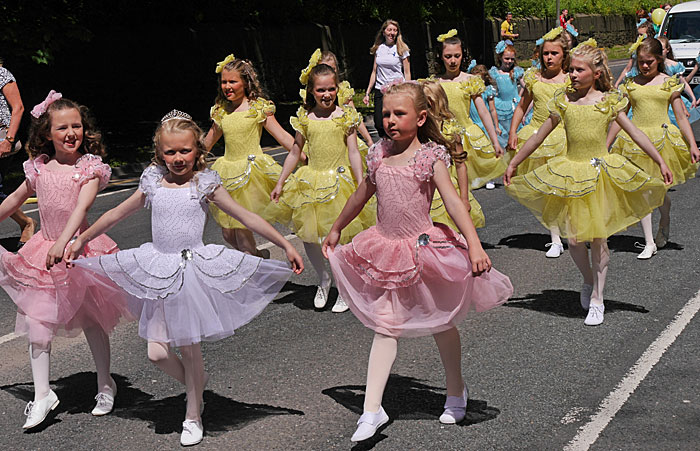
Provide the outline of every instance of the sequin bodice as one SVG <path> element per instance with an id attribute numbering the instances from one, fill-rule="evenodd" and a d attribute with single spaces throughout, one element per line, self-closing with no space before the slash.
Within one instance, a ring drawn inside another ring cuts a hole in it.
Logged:
<path id="1" fill-rule="evenodd" d="M 326 170 L 335 170 L 341 166 L 350 167 L 344 130 L 341 125 L 332 120 L 316 120 L 310 119 L 307 127 L 308 159 L 308 165 L 310 169 L 321 171 Z"/>

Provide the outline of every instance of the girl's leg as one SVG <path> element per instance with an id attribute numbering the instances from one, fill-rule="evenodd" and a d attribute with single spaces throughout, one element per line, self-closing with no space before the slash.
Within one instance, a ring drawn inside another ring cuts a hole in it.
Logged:
<path id="1" fill-rule="evenodd" d="M 259 257 L 264 257 L 263 253 L 257 250 L 255 239 L 253 233 L 249 230 L 240 228 L 230 229 L 223 228 L 222 233 L 224 238 L 231 246 L 240 251 Z M 267 257 L 269 257 L 268 253 Z"/>
<path id="2" fill-rule="evenodd" d="M 664 199 L 664 203 L 659 207 L 659 211 L 661 215 L 659 223 L 659 227 L 655 238 L 655 242 L 658 248 L 662 248 L 665 247 L 668 241 L 670 232 L 670 215 L 671 203 L 670 199 L 667 193 Z"/>
<path id="3" fill-rule="evenodd" d="M 603 293 L 607 272 L 609 260 L 609 252 L 606 239 L 594 239 L 591 245 L 591 255 L 594 277 L 594 285 L 590 302 L 590 308 L 587 316 L 584 322 L 585 325 L 593 326 L 602 324 L 604 317 Z"/>
<path id="4" fill-rule="evenodd" d="M 330 274 L 326 269 L 320 244 L 312 243 L 303 242 L 306 254 L 319 277 L 319 285 L 314 300 L 314 306 L 317 308 L 322 308 L 326 305 L 331 283 L 331 278 Z"/>
<path id="5" fill-rule="evenodd" d="M 576 265 L 583 276 L 584 282 L 580 294 L 580 303 L 583 309 L 588 311 L 591 298 L 591 294 L 593 290 L 594 278 L 589 257 L 588 250 L 585 245 L 570 238 L 569 243 L 569 252 Z"/>
<path id="6" fill-rule="evenodd" d="M 98 325 L 94 325 L 83 330 L 95 362 L 97 377 L 98 393 L 106 392 L 113 395 L 114 391 L 113 381 L 110 375 L 110 345 L 109 338 L 102 328 Z"/>
<path id="7" fill-rule="evenodd" d="M 25 243 L 32 237 L 35 231 L 36 226 L 36 222 L 31 218 L 26 215 L 21 209 L 17 209 L 10 217 L 18 224 L 22 231 L 21 230 L 20 242 Z"/>
<path id="8" fill-rule="evenodd" d="M 377 132 L 380 138 L 386 137 L 387 136 L 383 128 L 383 118 L 382 114 L 383 102 L 383 95 L 380 89 L 374 89 L 374 125 Z"/>
<path id="9" fill-rule="evenodd" d="M 366 390 L 364 405 L 364 412 L 378 412 L 381 406 L 383 395 L 397 352 L 397 346 L 398 342 L 397 338 L 376 333 L 374 337 L 372 347 L 370 353 L 367 373 Z"/>
<path id="10" fill-rule="evenodd" d="M 30 343 L 29 349 L 30 361 L 35 392 L 34 397 L 35 402 L 39 401 L 45 398 L 50 392 L 49 377 L 51 344 L 45 345 L 35 343 Z"/>
<path id="11" fill-rule="evenodd" d="M 642 218 L 640 222 L 643 230 L 645 241 L 645 245 L 642 252 L 638 255 L 637 259 L 648 259 L 652 257 L 657 251 L 653 236 L 652 229 L 652 216 L 650 212 L 648 215 Z M 641 247 L 641 245 L 636 244 L 634 245 Z"/>
<path id="12" fill-rule="evenodd" d="M 461 361 L 461 343 L 459 331 L 454 327 L 443 332 L 433 335 L 438 348 L 443 365 L 445 369 L 447 392 L 448 396 L 462 397 L 465 386 L 462 376 Z"/>
<path id="13" fill-rule="evenodd" d="M 168 344 L 159 342 L 154 342 L 148 341 L 148 359 L 157 366 L 164 372 L 172 377 L 185 386 L 186 384 L 185 370 L 181 361 L 169 348 Z"/>
<path id="14" fill-rule="evenodd" d="M 559 228 L 555 226 L 550 229 L 551 243 L 549 244 L 550 248 L 545 255 L 550 258 L 556 258 L 560 256 L 563 251 L 563 245 L 561 240 Z"/>
<path id="15" fill-rule="evenodd" d="M 200 403 L 202 399 L 204 379 L 204 364 L 200 344 L 198 343 L 192 345 L 179 347 L 182 358 L 182 365 L 184 369 L 187 400 L 186 415 L 184 419 L 201 422 L 200 413 Z"/>

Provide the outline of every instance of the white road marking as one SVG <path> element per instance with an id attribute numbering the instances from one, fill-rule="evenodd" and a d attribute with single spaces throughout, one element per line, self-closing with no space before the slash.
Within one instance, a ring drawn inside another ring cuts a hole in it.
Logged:
<path id="1" fill-rule="evenodd" d="M 617 386 L 601 403 L 597 412 L 586 425 L 582 426 L 573 440 L 569 442 L 564 449 L 568 451 L 588 450 L 635 390 L 659 361 L 664 354 L 694 317 L 700 309 L 700 290 L 692 299 L 688 301 L 664 330 L 646 350 Z"/>
<path id="2" fill-rule="evenodd" d="M 14 339 L 19 337 L 19 335 L 18 335 L 13 332 L 0 337 L 0 345 L 1 345 L 7 342 L 14 340 Z"/>
<path id="3" fill-rule="evenodd" d="M 259 251 L 261 249 L 268 249 L 277 246 L 273 243 L 268 241 L 269 242 L 265 243 L 258 247 Z M 283 237 L 288 241 L 290 240 L 298 238 L 295 234 L 289 234 Z"/>

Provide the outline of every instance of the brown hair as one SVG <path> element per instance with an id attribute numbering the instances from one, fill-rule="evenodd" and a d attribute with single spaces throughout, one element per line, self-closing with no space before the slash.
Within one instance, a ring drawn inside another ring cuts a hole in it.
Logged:
<path id="1" fill-rule="evenodd" d="M 325 61 L 333 61 L 333 65 L 334 64 L 339 78 L 343 78 L 340 69 L 339 62 L 336 55 L 333 52 L 326 50 L 321 53 L 321 57 L 319 61 L 319 63 L 323 63 Z"/>
<path id="2" fill-rule="evenodd" d="M 385 29 L 390 25 L 394 25 L 397 29 L 397 33 L 396 42 L 397 52 L 400 58 L 402 58 L 404 54 L 411 50 L 408 46 L 403 40 L 400 27 L 398 22 L 391 19 L 387 19 L 382 25 L 375 38 L 374 44 L 370 49 L 370 54 L 375 55 L 376 51 L 380 45 L 385 42 L 384 33 Z"/>
<path id="3" fill-rule="evenodd" d="M 204 132 L 193 120 L 184 118 L 178 118 L 174 119 L 169 119 L 162 122 L 157 127 L 153 137 L 154 154 L 152 159 L 152 163 L 166 168 L 165 163 L 159 151 L 163 134 L 178 133 L 182 133 L 191 132 L 195 140 L 196 148 L 198 155 L 194 165 L 194 171 L 201 171 L 207 167 L 206 158 L 208 152 L 204 144 Z"/>
<path id="4" fill-rule="evenodd" d="M 231 103 L 226 98 L 221 88 L 221 77 L 224 70 L 238 72 L 245 86 L 245 95 L 250 100 L 254 100 L 258 98 L 265 97 L 255 69 L 250 61 L 236 58 L 224 66 L 222 71 L 219 75 L 218 79 L 217 96 L 215 100 L 215 105 L 225 108 Z"/>
<path id="5" fill-rule="evenodd" d="M 595 82 L 596 89 L 602 92 L 607 92 L 613 89 L 612 75 L 608 66 L 608 61 L 607 56 L 604 51 L 597 47 L 586 45 L 581 45 L 570 55 L 573 57 L 584 59 L 594 71 L 600 71 L 601 75 Z"/>
<path id="6" fill-rule="evenodd" d="M 503 55 L 507 52 L 509 51 L 513 53 L 514 57 L 517 55 L 517 51 L 513 45 L 506 45 L 504 51 L 497 56 L 498 64 L 499 68 L 502 67 L 503 61 Z M 509 70 L 510 77 L 512 81 L 515 81 L 514 74 L 514 70 L 517 64 L 516 65 L 514 61 L 513 67 Z"/>
<path id="7" fill-rule="evenodd" d="M 462 40 L 458 36 L 455 36 L 447 38 L 442 42 L 438 42 L 438 50 L 435 56 L 435 71 L 437 76 L 437 69 L 441 67 L 442 73 L 447 72 L 442 59 L 443 52 L 445 45 L 459 45 L 461 49 L 462 55 L 462 60 L 460 66 L 460 71 L 466 71 L 469 58 L 469 52 L 465 47 Z"/>
<path id="8" fill-rule="evenodd" d="M 545 44 L 549 42 L 557 44 L 562 48 L 563 52 L 562 66 L 561 67 L 563 72 L 567 72 L 569 67 L 570 60 L 570 56 L 569 52 L 570 50 L 568 42 L 565 35 L 563 30 L 559 35 L 554 38 L 550 40 L 545 40 L 540 47 L 539 58 L 541 70 L 540 71 L 546 70 L 546 65 L 544 61 L 543 50 Z"/>
<path id="9" fill-rule="evenodd" d="M 638 31 L 642 31 L 647 37 L 653 37 L 656 33 L 653 26 L 652 22 L 648 20 L 642 24 L 637 28 Z"/>
<path id="10" fill-rule="evenodd" d="M 450 144 L 444 137 L 441 132 L 441 125 L 436 118 L 430 111 L 430 105 L 422 87 L 417 82 L 405 82 L 388 86 L 384 93 L 384 97 L 395 95 L 408 95 L 412 100 L 416 112 L 425 111 L 428 113 L 425 123 L 419 128 L 417 135 L 420 142 L 425 143 L 431 141 L 449 148 Z"/>
<path id="11" fill-rule="evenodd" d="M 313 95 L 313 91 L 315 80 L 318 76 L 329 75 L 333 75 L 336 88 L 339 84 L 339 79 L 338 75 L 331 66 L 322 63 L 315 66 L 311 71 L 309 75 L 306 87 L 306 97 L 304 101 L 304 108 L 309 111 L 316 106 L 316 101 Z M 335 103 L 337 104 L 337 91 Z"/>
<path id="12" fill-rule="evenodd" d="M 640 53 L 646 53 L 654 57 L 658 64 L 658 72 L 664 72 L 665 66 L 665 60 L 663 54 L 663 46 L 660 39 L 649 37 L 642 41 L 636 50 L 636 56 L 637 54 L 636 63 L 639 67 L 639 57 Z"/>
<path id="13" fill-rule="evenodd" d="M 659 36 L 661 37 L 655 38 L 662 43 L 663 47 L 664 47 L 668 49 L 667 51 L 666 58 L 671 60 L 675 60 L 673 53 L 672 47 L 668 38 L 664 36 Z"/>
<path id="14" fill-rule="evenodd" d="M 446 94 L 440 83 L 432 80 L 426 80 L 420 83 L 429 107 L 428 111 L 429 115 L 433 116 L 440 126 L 441 132 L 444 121 L 451 120 L 455 118 L 454 114 L 449 110 L 448 99 Z M 461 144 L 461 135 L 453 136 L 451 141 L 442 135 L 447 143 L 446 146 L 454 162 L 463 162 L 467 160 L 467 155 L 466 151 L 458 152 L 457 144 Z"/>
<path id="15" fill-rule="evenodd" d="M 100 156 L 105 156 L 105 150 L 101 134 L 94 124 L 94 120 L 87 107 L 65 98 L 62 98 L 52 103 L 43 114 L 37 118 L 33 118 L 30 126 L 28 142 L 27 141 L 26 150 L 30 158 L 35 158 L 41 154 L 45 154 L 52 158 L 56 152 L 53 143 L 49 140 L 51 129 L 51 113 L 57 111 L 67 109 L 74 109 L 78 111 L 80 115 L 83 128 L 83 141 L 78 151 L 82 154 L 92 154 Z"/>
<path id="16" fill-rule="evenodd" d="M 488 69 L 485 65 L 481 64 L 477 64 L 471 69 L 470 73 L 477 76 L 481 77 L 484 81 L 486 85 L 493 85 L 494 82 L 489 73 Z"/>

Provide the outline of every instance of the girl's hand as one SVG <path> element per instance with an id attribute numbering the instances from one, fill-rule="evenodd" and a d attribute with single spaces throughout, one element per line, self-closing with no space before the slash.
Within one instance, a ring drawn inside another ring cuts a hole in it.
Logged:
<path id="1" fill-rule="evenodd" d="M 470 247 L 468 251 L 472 266 L 472 273 L 474 276 L 478 276 L 485 272 L 490 271 L 492 266 L 491 262 L 488 256 L 481 246 L 478 246 L 478 248 Z"/>
<path id="2" fill-rule="evenodd" d="M 503 177 L 504 185 L 506 186 L 510 186 L 512 177 L 513 177 L 516 171 L 516 168 L 511 164 L 509 164 Z"/>
<path id="3" fill-rule="evenodd" d="M 278 184 L 275 187 L 270 194 L 270 198 L 273 202 L 278 203 L 283 190 L 282 186 Z"/>
<path id="4" fill-rule="evenodd" d="M 367 94 L 366 93 L 362 100 L 365 105 L 369 105 L 369 95 Z"/>
<path id="5" fill-rule="evenodd" d="M 307 164 L 308 159 L 307 155 L 303 152 L 301 152 L 300 155 L 300 159 L 303 164 Z"/>
<path id="6" fill-rule="evenodd" d="M 73 242 L 66 251 L 65 256 L 66 262 L 69 264 L 83 254 L 84 247 L 86 243 L 78 236 Z"/>
<path id="7" fill-rule="evenodd" d="M 65 248 L 64 244 L 57 241 L 49 250 L 47 254 L 46 263 L 46 269 L 49 270 L 56 264 L 60 263 L 63 260 Z"/>
<path id="8" fill-rule="evenodd" d="M 328 254 L 329 250 L 333 251 L 338 243 L 340 238 L 340 232 L 332 228 L 322 244 L 322 252 L 325 258 L 328 258 Z"/>
<path id="9" fill-rule="evenodd" d="M 692 142 L 690 147 L 691 159 L 692 163 L 698 163 L 700 160 L 700 151 L 697 146 L 696 142 Z"/>
<path id="10" fill-rule="evenodd" d="M 497 141 L 494 146 L 496 156 L 499 158 L 503 156 L 505 152 L 504 151 L 503 147 Z"/>
<path id="11" fill-rule="evenodd" d="M 471 211 L 471 205 L 469 201 L 469 200 L 468 196 L 467 198 L 462 198 L 462 201 L 468 213 L 469 212 Z"/>
<path id="12" fill-rule="evenodd" d="M 501 134 L 501 130 L 499 126 L 500 125 L 495 125 L 495 131 L 496 135 L 500 136 Z"/>
<path id="13" fill-rule="evenodd" d="M 517 150 L 518 142 L 517 134 L 516 134 L 509 135 L 508 143 L 507 146 L 508 148 L 513 150 Z"/>
<path id="14" fill-rule="evenodd" d="M 304 266 L 303 259 L 293 246 L 290 243 L 285 249 L 286 255 L 289 262 L 291 263 L 293 271 L 297 274 L 301 274 L 304 270 Z"/>
<path id="15" fill-rule="evenodd" d="M 673 175 L 665 163 L 659 166 L 665 183 L 666 185 L 670 185 L 673 181 Z"/>

